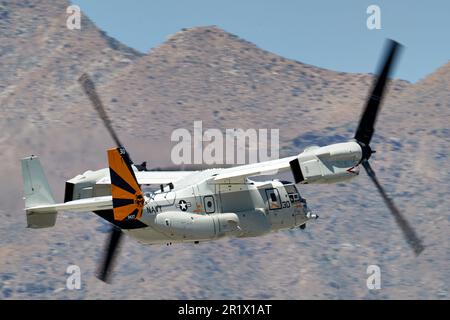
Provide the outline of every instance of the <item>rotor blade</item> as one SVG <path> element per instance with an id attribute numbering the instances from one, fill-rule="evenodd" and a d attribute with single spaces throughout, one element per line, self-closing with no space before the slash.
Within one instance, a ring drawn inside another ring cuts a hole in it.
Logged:
<path id="1" fill-rule="evenodd" d="M 383 98 L 383 94 L 388 77 L 389 78 L 398 50 L 401 45 L 393 40 L 389 40 L 387 44 L 383 61 L 378 73 L 378 78 L 373 87 L 372 92 L 368 100 L 355 135 L 356 140 L 365 144 L 367 146 L 370 142 L 374 132 L 374 126 L 379 108 Z"/>
<path id="2" fill-rule="evenodd" d="M 83 88 L 85 93 L 86 93 L 95 109 L 104 123 L 111 136 L 115 142 L 118 148 L 124 147 L 120 141 L 112 126 L 112 124 L 99 97 L 97 94 L 94 83 L 85 72 L 78 80 Z"/>
<path id="3" fill-rule="evenodd" d="M 386 204 L 394 217 L 396 222 L 402 231 L 406 240 L 413 250 L 417 257 L 424 249 L 424 247 L 421 240 L 416 233 L 409 223 L 397 208 L 392 200 L 388 196 L 381 185 L 376 177 L 375 173 L 367 160 L 363 160 L 362 164 L 366 171 L 368 175 L 374 183 L 381 195 Z"/>
<path id="4" fill-rule="evenodd" d="M 109 277 L 110 273 L 114 260 L 115 256 L 122 234 L 122 232 L 120 228 L 116 226 L 113 226 L 111 231 L 110 236 L 108 243 L 108 247 L 104 257 L 98 277 L 101 281 L 108 282 Z"/>

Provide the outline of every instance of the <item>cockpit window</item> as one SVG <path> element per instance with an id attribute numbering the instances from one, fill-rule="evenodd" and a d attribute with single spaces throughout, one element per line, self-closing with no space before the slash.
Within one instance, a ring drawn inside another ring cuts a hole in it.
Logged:
<path id="1" fill-rule="evenodd" d="M 272 210 L 280 209 L 281 207 L 281 203 L 278 190 L 276 189 L 266 189 L 266 194 L 267 196 L 269 209 Z"/>
<path id="2" fill-rule="evenodd" d="M 286 190 L 287 193 L 290 194 L 298 193 L 298 191 L 295 185 L 291 184 L 290 185 L 286 185 L 284 186 Z"/>
<path id="3" fill-rule="evenodd" d="M 295 185 L 293 184 L 289 185 L 286 185 L 284 186 L 287 193 L 289 197 L 291 203 L 298 202 L 299 202 L 301 198 L 299 193 Z"/>
<path id="4" fill-rule="evenodd" d="M 277 200 L 275 193 L 270 193 L 271 199 L 271 201 L 276 202 Z"/>

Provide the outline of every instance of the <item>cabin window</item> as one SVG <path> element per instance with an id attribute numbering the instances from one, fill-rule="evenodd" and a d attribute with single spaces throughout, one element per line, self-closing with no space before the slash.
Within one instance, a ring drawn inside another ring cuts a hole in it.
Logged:
<path id="1" fill-rule="evenodd" d="M 214 213 L 215 211 L 215 206 L 214 197 L 212 196 L 205 196 L 204 199 L 204 206 L 206 213 Z"/>

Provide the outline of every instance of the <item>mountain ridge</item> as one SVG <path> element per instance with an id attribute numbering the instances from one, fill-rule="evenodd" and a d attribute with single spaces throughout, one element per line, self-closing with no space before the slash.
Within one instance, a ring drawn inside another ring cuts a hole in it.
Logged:
<path id="1" fill-rule="evenodd" d="M 82 72 L 89 72 L 118 132 L 134 159 L 148 160 L 151 167 L 169 164 L 171 151 L 170 132 L 178 128 L 192 129 L 193 121 L 202 119 L 204 128 L 280 128 L 280 156 L 299 153 L 306 145 L 331 143 L 352 138 L 372 83 L 373 75 L 344 73 L 319 68 L 281 57 L 215 27 L 200 27 L 176 33 L 146 54 L 135 52 L 106 35 L 83 15 L 82 30 L 69 32 L 65 25 L 65 9 L 69 1 L 46 0 L 37 2 L 4 1 L 0 14 L 9 18 L 0 20 L 0 152 L 2 182 L 0 189 L 0 297 L 4 299 L 395 299 L 448 299 L 450 247 L 449 187 L 448 153 L 450 142 L 448 129 L 450 81 L 447 64 L 417 84 L 393 79 L 386 95 L 372 144 L 377 151 L 371 160 L 380 180 L 425 241 L 427 249 L 417 258 L 410 252 L 393 220 L 367 177 L 363 175 L 349 183 L 324 186 L 301 186 L 300 191 L 312 208 L 321 218 L 303 231 L 291 230 L 252 239 L 233 239 L 193 245 L 144 247 L 131 239 L 124 241 L 111 286 L 100 283 L 94 276 L 109 225 L 93 214 L 61 213 L 54 229 L 26 230 L 19 158 L 31 154 L 39 155 L 56 198 L 62 200 L 65 180 L 87 170 L 106 167 L 106 151 L 113 143 L 76 81 Z M 82 291 L 65 290 L 67 265 L 78 264 L 82 272 Z M 382 272 L 382 290 L 371 291 L 366 288 L 367 265 L 379 265 Z"/>

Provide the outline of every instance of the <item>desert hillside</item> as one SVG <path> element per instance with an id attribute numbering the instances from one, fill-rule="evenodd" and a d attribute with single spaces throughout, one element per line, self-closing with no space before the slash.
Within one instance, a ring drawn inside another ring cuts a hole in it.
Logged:
<path id="1" fill-rule="evenodd" d="M 60 215 L 55 228 L 44 230 L 25 229 L 19 158 L 33 153 L 40 156 L 56 198 L 62 199 L 64 181 L 81 172 L 106 166 L 106 149 L 114 145 L 76 82 L 83 71 L 92 75 L 117 129 L 134 159 L 150 161 L 152 167 L 170 164 L 170 133 L 177 128 L 192 130 L 194 120 L 203 120 L 203 128 L 279 128 L 281 156 L 298 153 L 306 146 L 341 141 L 352 137 L 373 79 L 372 75 L 335 72 L 277 56 L 215 26 L 195 27 L 181 30 L 147 53 L 136 52 L 106 35 L 84 15 L 81 30 L 68 30 L 65 23 L 68 0 L 12 1 L 0 2 L 0 191 L 0 298 L 90 299 L 161 299 L 198 298 L 209 299 L 272 298 L 301 299 L 392 298 L 449 299 L 450 275 L 448 264 L 450 258 L 449 171 L 450 128 L 450 62 L 415 84 L 397 79 L 392 81 L 381 112 L 373 144 L 376 151 L 372 163 L 380 179 L 424 240 L 427 248 L 417 259 L 410 251 L 373 185 L 364 174 L 350 183 L 327 186 L 301 186 L 300 191 L 321 218 L 303 230 L 286 231 L 255 239 L 225 240 L 210 244 L 143 247 L 130 238 L 124 242 L 111 286 L 101 283 L 94 276 L 109 226 L 92 213 Z M 66 267 L 72 264 L 80 265 L 82 273 L 82 291 L 65 290 Z M 380 265 L 382 272 L 382 291 L 369 291 L 366 287 L 366 267 L 373 264 Z"/>

